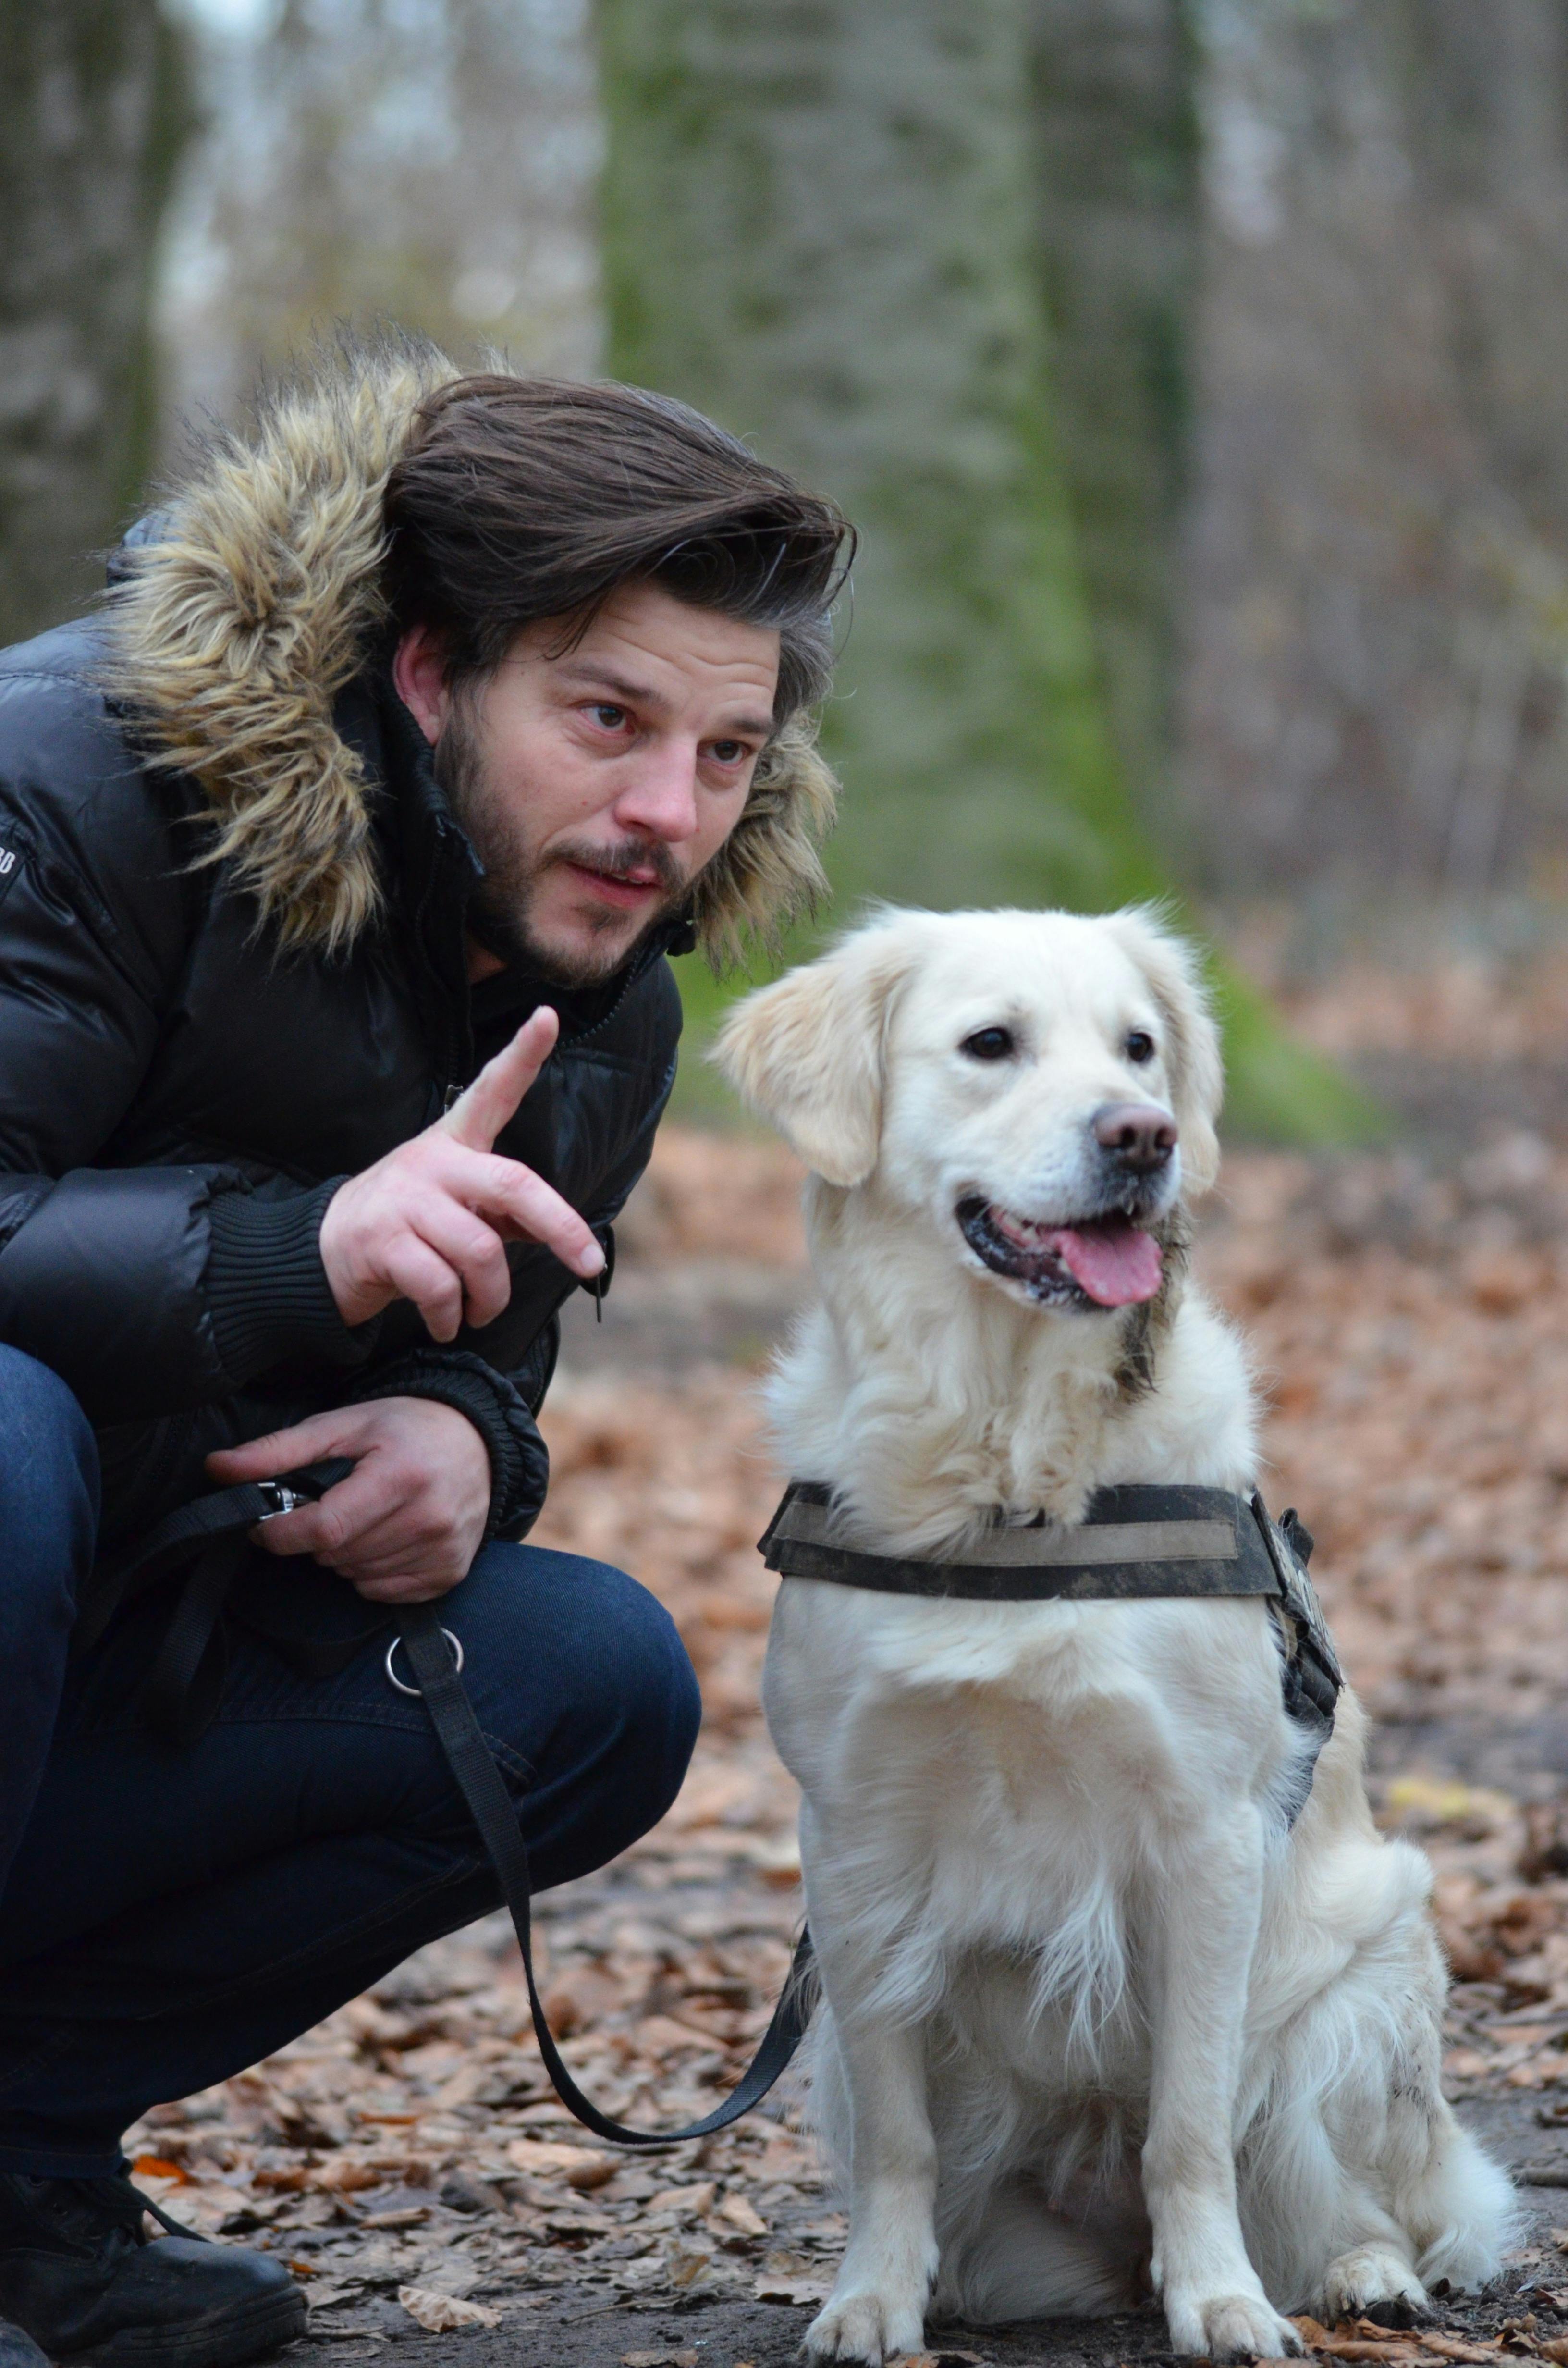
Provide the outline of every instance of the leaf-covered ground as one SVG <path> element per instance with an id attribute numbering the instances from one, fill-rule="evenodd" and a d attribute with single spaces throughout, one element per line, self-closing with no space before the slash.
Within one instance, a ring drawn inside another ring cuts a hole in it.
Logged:
<path id="1" fill-rule="evenodd" d="M 1463 2111 L 1527 2173 L 1530 2231 L 1505 2293 L 1431 2330 L 1305 2330 L 1324 2355 L 1356 2361 L 1568 2360 L 1568 2266 L 1551 2232 L 1568 2208 L 1568 1071 L 1561 1065 L 1562 980 L 1450 966 L 1422 978 L 1365 973 L 1301 1001 L 1301 1024 L 1368 1073 L 1407 1116 L 1407 1149 L 1334 1163 L 1233 1153 L 1201 1236 L 1199 1270 L 1251 1336 L 1268 1403 L 1269 1497 L 1299 1506 L 1319 1541 L 1313 1565 L 1349 1670 L 1378 1719 L 1373 1779 L 1381 1816 L 1422 1839 L 1437 1861 L 1438 1910 L 1456 1973 L 1448 2076 Z M 719 2140 L 631 2162 L 594 2145 L 554 2101 L 538 2062 L 510 1931 L 496 1918 L 431 1949 L 278 2056 L 204 2096 L 154 2111 L 133 2136 L 143 2182 L 189 2223 L 280 2252 L 312 2296 L 311 2352 L 528 2368 L 574 2362 L 782 2363 L 831 2278 L 843 2228 L 804 2134 L 800 2090 Z M 578 1311 L 547 1420 L 556 1478 L 540 1539 L 624 1564 L 670 1603 L 699 1669 L 709 1714 L 695 1766 L 673 1815 L 627 1859 L 540 1907 L 551 2018 L 579 2078 L 611 2112 L 656 2123 L 697 2115 L 732 2081 L 767 2021 L 799 1918 L 793 1793 L 760 1727 L 756 1692 L 772 1588 L 754 1547 L 779 1488 L 751 1390 L 758 1360 L 807 1286 L 789 1158 L 745 1138 L 669 1133 L 625 1227 L 624 1259 L 602 1330 Z M 953 2333 L 934 2357 L 1001 2363 L 1097 2362 L 1160 2354 L 1154 2313 L 1100 2326 Z"/>

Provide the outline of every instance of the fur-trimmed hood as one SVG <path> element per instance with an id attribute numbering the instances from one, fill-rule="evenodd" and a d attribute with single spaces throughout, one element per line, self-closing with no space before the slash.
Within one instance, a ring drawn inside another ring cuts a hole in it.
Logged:
<path id="1" fill-rule="evenodd" d="M 334 701 L 364 666 L 385 629 L 383 491 L 425 400 L 461 372 L 431 344 L 402 338 L 333 351 L 310 372 L 264 397 L 251 435 L 222 434 L 208 443 L 187 482 L 169 498 L 111 597 L 106 689 L 131 711 L 158 758 L 194 776 L 211 803 L 218 829 L 203 860 L 222 864 L 253 894 L 283 944 L 341 951 L 373 919 L 382 903 L 363 765 L 334 725 Z M 698 887 L 694 913 L 699 944 L 716 968 L 737 957 L 753 936 L 767 938 L 825 887 L 817 850 L 833 821 L 837 787 L 805 717 L 789 723 L 764 754 L 743 819 Z"/>

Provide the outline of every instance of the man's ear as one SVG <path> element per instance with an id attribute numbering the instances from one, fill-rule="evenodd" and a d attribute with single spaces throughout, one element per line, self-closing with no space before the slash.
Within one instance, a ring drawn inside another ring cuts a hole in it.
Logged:
<path id="1" fill-rule="evenodd" d="M 1112 916 L 1120 941 L 1146 978 L 1165 1026 L 1167 1071 L 1171 1081 L 1173 1113 L 1177 1122 L 1187 1197 L 1197 1198 L 1211 1187 L 1219 1171 L 1220 1154 L 1216 1125 L 1223 1097 L 1223 1072 L 1220 1040 L 1197 949 L 1163 928 L 1155 913 L 1134 907 Z"/>
<path id="2" fill-rule="evenodd" d="M 846 1189 L 862 1183 L 877 1164 L 881 1125 L 885 1032 L 890 1008 L 914 957 L 908 930 L 882 921 L 857 933 L 835 951 L 748 996 L 727 1016 L 711 1056 L 744 1102 L 775 1126 L 806 1164 L 828 1182 Z"/>
<path id="3" fill-rule="evenodd" d="M 440 639 L 427 625 L 414 625 L 401 636 L 393 655 L 392 671 L 394 689 L 433 747 L 437 742 L 450 713 L 452 700 L 446 650 Z"/>

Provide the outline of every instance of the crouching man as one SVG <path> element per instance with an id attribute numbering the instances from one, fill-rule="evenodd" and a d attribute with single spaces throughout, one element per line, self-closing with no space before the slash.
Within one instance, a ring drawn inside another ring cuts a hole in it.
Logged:
<path id="1" fill-rule="evenodd" d="M 388 1675 L 388 1606 L 439 1598 L 483 1726 L 509 1779 L 540 1888 L 597 1868 L 661 1816 L 680 1785 L 699 1717 L 695 1678 L 666 1614 L 621 1572 L 525 1544 L 547 1477 L 535 1417 L 551 1377 L 562 1304 L 605 1281 L 612 1222 L 644 1166 L 674 1074 L 680 1010 L 667 953 L 726 951 L 811 895 L 834 788 L 811 743 L 847 535 L 842 518 L 685 407 L 631 390 L 460 376 L 428 347 L 350 351 L 264 408 L 254 438 L 216 443 L 184 489 L 130 534 L 106 612 L 0 656 L 0 2368 L 50 2358 L 213 2368 L 262 2356 L 302 2331 L 303 2302 L 280 2265 L 244 2249 L 148 2234 L 119 2145 L 130 2121 L 275 2051 L 426 1942 L 492 1909 L 500 1894 L 420 1704 Z M 82 1594 L 162 1516 L 204 1490 L 336 1456 L 355 1468 L 316 1505 L 268 1520 L 233 1598 L 200 1731 L 150 1714 L 170 1603 L 154 1588 L 72 1652 Z"/>

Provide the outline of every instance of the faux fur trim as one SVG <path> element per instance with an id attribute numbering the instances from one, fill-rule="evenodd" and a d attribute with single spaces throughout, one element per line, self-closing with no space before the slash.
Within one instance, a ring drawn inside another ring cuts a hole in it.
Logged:
<path id="1" fill-rule="evenodd" d="M 335 729 L 332 708 L 387 623 L 382 590 L 384 485 L 425 399 L 461 372 L 431 343 L 394 336 L 374 344 L 346 344 L 260 400 L 252 433 L 214 435 L 111 598 L 105 689 L 131 711 L 158 761 L 193 775 L 210 801 L 217 827 L 199 862 L 222 865 L 252 895 L 283 946 L 341 951 L 375 918 L 381 902 L 362 764 Z M 696 892 L 698 940 L 715 969 L 738 960 L 750 938 L 769 939 L 826 888 L 816 849 L 833 822 L 837 789 L 806 718 L 795 718 L 767 748 L 742 820 Z"/>

